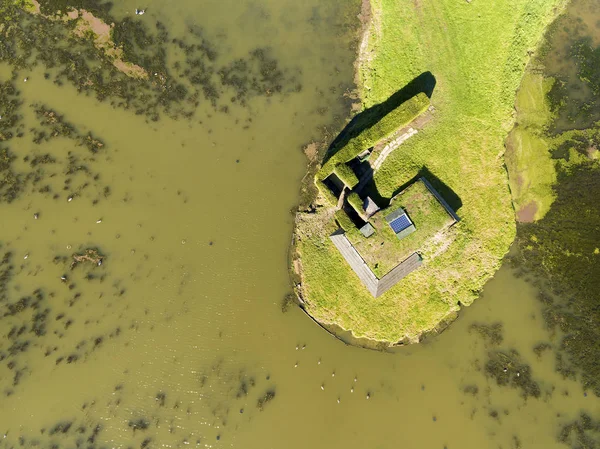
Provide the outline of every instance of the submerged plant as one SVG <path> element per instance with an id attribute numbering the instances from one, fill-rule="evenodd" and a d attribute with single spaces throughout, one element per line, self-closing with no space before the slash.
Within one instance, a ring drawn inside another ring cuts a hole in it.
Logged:
<path id="1" fill-rule="evenodd" d="M 557 197 L 548 214 L 538 222 L 520 226 L 518 230 L 519 258 L 522 266 L 543 277 L 552 291 L 554 300 L 544 302 L 544 316 L 550 328 L 559 327 L 564 335 L 558 347 L 566 353 L 559 366 L 566 373 L 574 369 L 582 373 L 584 388 L 590 388 L 600 397 L 600 366 L 597 362 L 600 358 L 600 311 L 597 306 L 600 283 L 600 214 L 600 168 L 595 161 L 573 166 L 559 174 L 559 181 L 555 188 Z"/>
<path id="2" fill-rule="evenodd" d="M 538 383 L 532 377 L 530 367 L 522 361 L 519 354 L 515 349 L 508 352 L 494 351 L 488 353 L 488 360 L 485 366 L 485 371 L 488 376 L 494 378 L 499 386 L 506 386 L 518 389 L 520 390 L 522 397 L 526 398 L 530 396 L 538 398 L 542 394 Z"/>
<path id="3" fill-rule="evenodd" d="M 69 268 L 73 269 L 80 264 L 84 263 L 88 263 L 97 266 L 101 266 L 105 257 L 97 248 L 86 248 L 83 252 L 77 253 L 72 254 L 72 262 Z"/>
<path id="4" fill-rule="evenodd" d="M 274 399 L 276 394 L 275 392 L 276 391 L 271 389 L 267 391 L 258 399 L 257 404 L 257 408 L 261 411 L 263 410 L 266 405 Z"/>

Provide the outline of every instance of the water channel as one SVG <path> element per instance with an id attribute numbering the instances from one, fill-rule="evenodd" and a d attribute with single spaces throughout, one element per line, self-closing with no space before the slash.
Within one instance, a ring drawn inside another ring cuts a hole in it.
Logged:
<path id="1" fill-rule="evenodd" d="M 564 426 L 581 421 L 581 412 L 600 417 L 600 400 L 577 382 L 555 372 L 556 336 L 546 328 L 537 289 L 507 263 L 486 287 L 482 297 L 442 334 L 421 344 L 384 353 L 347 346 L 324 332 L 294 306 L 282 313 L 282 300 L 290 291 L 287 269 L 287 251 L 300 182 L 307 166 L 302 146 L 338 129 L 349 113 L 359 1 L 275 0 L 147 2 L 144 16 L 133 14 L 138 5 L 129 0 L 114 5 L 111 15 L 152 22 L 160 19 L 173 36 L 184 36 L 189 26 L 199 26 L 217 53 L 215 64 L 226 65 L 268 47 L 268 61 L 282 71 L 282 92 L 259 92 L 243 101 L 229 102 L 224 93 L 216 108 L 204 101 L 191 118 L 161 116 L 158 121 L 80 93 L 69 82 L 59 85 L 46 78 L 44 66 L 21 70 L 16 81 L 26 130 L 40 125 L 31 105 L 46 105 L 84 134 L 91 131 L 105 146 L 91 157 L 72 139 L 59 137 L 35 143 L 29 134 L 10 146 L 20 168 L 31 165 L 22 157 L 49 154 L 61 162 L 69 151 L 85 169 L 67 175 L 43 169 L 58 199 L 27 186 L 12 202 L 0 202 L 0 255 L 10 252 L 11 271 L 3 280 L 10 301 L 27 296 L 40 306 L 1 318 L 0 407 L 0 447 L 127 447 L 352 448 L 565 448 L 558 440 Z M 102 266 L 81 265 L 69 270 L 71 253 L 97 247 L 103 253 Z M 493 353 L 518 351 L 522 366 L 493 366 Z M 523 388 L 497 384 L 505 369 L 524 379 Z M 0 72 L 2 82 L 10 78 L 10 68 L 3 62 Z M 43 331 L 30 331 L 31 323 L 41 323 Z M 26 342 L 25 348 L 14 350 L 15 342 Z M 565 441 L 579 438 L 574 430 Z"/>

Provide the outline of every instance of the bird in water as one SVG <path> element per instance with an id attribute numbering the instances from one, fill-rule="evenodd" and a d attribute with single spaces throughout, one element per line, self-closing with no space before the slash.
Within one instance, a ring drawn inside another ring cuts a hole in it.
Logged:
<path id="1" fill-rule="evenodd" d="M 146 10 L 144 9 L 137 9 L 136 7 L 135 12 L 136 15 L 141 15 L 145 14 Z"/>

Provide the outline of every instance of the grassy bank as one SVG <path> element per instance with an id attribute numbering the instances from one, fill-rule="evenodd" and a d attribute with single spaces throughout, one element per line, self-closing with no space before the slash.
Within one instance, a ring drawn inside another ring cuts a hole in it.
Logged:
<path id="1" fill-rule="evenodd" d="M 424 265 L 376 300 L 368 293 L 327 238 L 336 227 L 332 218 L 333 210 L 325 206 L 297 216 L 297 250 L 302 272 L 302 293 L 308 312 L 321 322 L 335 324 L 359 336 L 388 342 L 417 341 L 420 335 L 432 330 L 457 312 L 460 306 L 471 304 L 485 283 L 495 272 L 515 235 L 514 211 L 512 207 L 503 157 L 505 138 L 512 125 L 514 99 L 530 50 L 535 48 L 545 29 L 564 0 L 525 0 L 493 2 L 442 0 L 425 0 L 414 2 L 398 2 L 394 0 L 373 0 L 371 27 L 359 61 L 360 91 L 365 108 L 381 103 L 420 74 L 430 71 L 436 79 L 431 101 L 436 110 L 435 119 L 417 135 L 394 151 L 375 175 L 375 187 L 381 196 L 391 198 L 401 186 L 425 170 L 444 187 L 442 192 L 458 212 L 462 221 L 422 250 Z"/>

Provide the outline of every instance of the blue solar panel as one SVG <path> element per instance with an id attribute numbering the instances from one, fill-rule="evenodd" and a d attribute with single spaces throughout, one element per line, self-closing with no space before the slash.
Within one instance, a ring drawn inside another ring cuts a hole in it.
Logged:
<path id="1" fill-rule="evenodd" d="M 408 218 L 406 214 L 404 214 L 390 222 L 390 225 L 393 230 L 396 234 L 407 228 L 412 224 Z"/>

